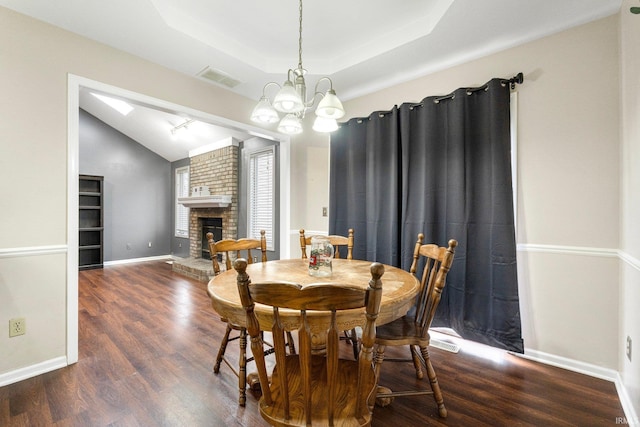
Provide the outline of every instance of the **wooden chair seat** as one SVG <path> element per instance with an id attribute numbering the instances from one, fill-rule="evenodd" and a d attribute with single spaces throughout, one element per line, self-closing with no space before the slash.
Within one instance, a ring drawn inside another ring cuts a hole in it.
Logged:
<path id="1" fill-rule="evenodd" d="M 428 332 L 425 335 L 420 325 L 416 323 L 415 317 L 409 316 L 404 316 L 387 324 L 378 326 L 376 332 L 376 342 L 381 344 L 390 345 L 415 345 L 419 346 L 428 345 L 430 340 Z"/>

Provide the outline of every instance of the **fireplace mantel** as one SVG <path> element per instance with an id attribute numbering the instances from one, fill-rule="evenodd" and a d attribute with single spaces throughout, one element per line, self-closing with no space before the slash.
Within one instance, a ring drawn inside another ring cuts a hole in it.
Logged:
<path id="1" fill-rule="evenodd" d="M 231 203 L 231 195 L 211 195 L 207 196 L 184 197 L 178 198 L 178 202 L 184 206 L 190 208 L 201 208 L 224 207 L 228 207 Z"/>

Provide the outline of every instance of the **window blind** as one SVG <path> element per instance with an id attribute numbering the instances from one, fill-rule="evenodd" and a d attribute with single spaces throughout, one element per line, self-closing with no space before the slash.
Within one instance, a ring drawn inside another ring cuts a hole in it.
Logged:
<path id="1" fill-rule="evenodd" d="M 175 185 L 175 193 L 176 197 L 175 204 L 176 209 L 175 212 L 175 236 L 187 238 L 189 237 L 189 209 L 186 207 L 178 203 L 178 198 L 183 197 L 189 197 L 189 167 L 176 168 Z"/>
<path id="2" fill-rule="evenodd" d="M 250 166 L 249 181 L 249 190 L 248 237 L 260 239 L 260 230 L 265 230 L 268 250 L 273 250 L 274 210 L 274 161 L 275 153 L 273 148 L 251 154 L 249 161 Z"/>

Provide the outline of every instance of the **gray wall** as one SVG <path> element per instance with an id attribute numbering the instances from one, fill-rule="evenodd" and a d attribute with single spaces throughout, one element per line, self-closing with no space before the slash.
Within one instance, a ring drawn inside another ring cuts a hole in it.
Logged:
<path id="1" fill-rule="evenodd" d="M 172 226 L 170 234 L 171 242 L 171 253 L 176 256 L 184 258 L 189 258 L 189 238 L 176 237 Z M 178 168 L 190 165 L 190 158 L 185 158 L 171 163 L 171 190 L 172 200 L 175 200 L 175 170 Z M 171 213 L 171 224 L 174 224 L 175 220 L 175 210 L 172 204 Z"/>
<path id="2" fill-rule="evenodd" d="M 104 176 L 105 205 L 104 210 L 104 262 L 111 261 L 165 255 L 169 254 L 172 232 L 172 213 L 173 209 L 171 163 L 164 159 L 125 135 L 117 131 L 83 110 L 80 110 L 79 131 L 79 174 L 99 175 Z"/>

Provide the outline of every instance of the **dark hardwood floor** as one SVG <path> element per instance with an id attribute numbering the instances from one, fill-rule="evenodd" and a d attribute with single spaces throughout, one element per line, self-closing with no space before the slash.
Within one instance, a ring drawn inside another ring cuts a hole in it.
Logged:
<path id="1" fill-rule="evenodd" d="M 224 365 L 218 375 L 212 372 L 213 359 L 225 327 L 211 308 L 204 284 L 173 273 L 170 265 L 163 262 L 149 262 L 79 272 L 79 361 L 72 366 L 0 388 L 0 426 L 259 426 L 264 424 L 258 412 L 256 398 L 249 393 L 246 408 L 237 406 L 237 378 Z M 573 426 L 616 426 L 616 418 L 624 415 L 613 383 L 530 361 L 503 352 L 489 357 L 479 356 L 462 348 L 458 355 L 433 348 L 431 354 L 449 414 L 447 420 L 439 419 L 432 396 L 398 398 L 389 406 L 375 408 L 373 426 Z M 395 389 L 416 383 L 412 365 L 389 364 L 383 365 L 383 384 Z M 237 342 L 232 342 L 227 351 L 237 353 Z M 350 346 L 345 343 L 345 356 L 350 354 Z M 393 350 L 388 348 L 387 357 L 392 357 Z"/>

